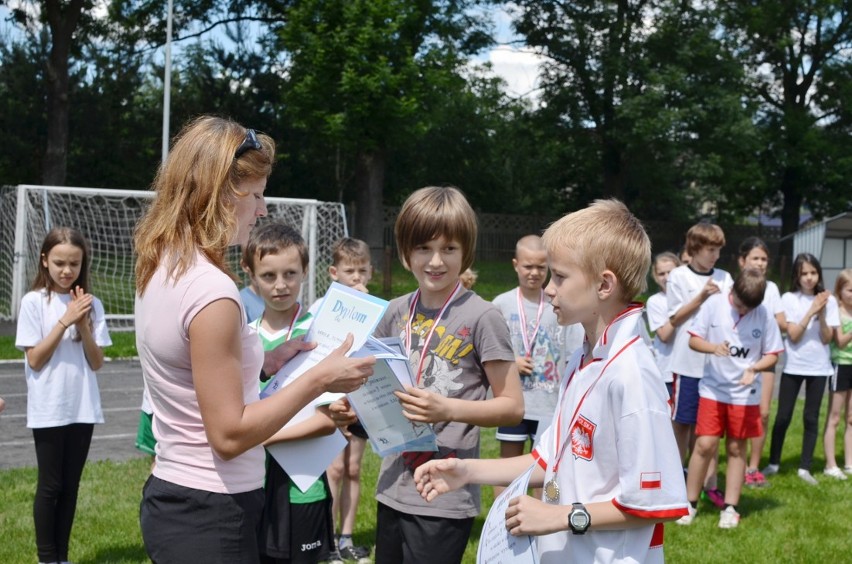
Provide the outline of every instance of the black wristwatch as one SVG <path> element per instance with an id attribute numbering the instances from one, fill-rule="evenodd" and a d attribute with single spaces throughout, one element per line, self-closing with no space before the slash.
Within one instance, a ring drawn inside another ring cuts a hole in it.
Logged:
<path id="1" fill-rule="evenodd" d="M 590 515 L 583 504 L 576 502 L 572 504 L 572 509 L 568 516 L 568 522 L 571 532 L 576 535 L 580 535 L 585 534 L 591 523 Z"/>

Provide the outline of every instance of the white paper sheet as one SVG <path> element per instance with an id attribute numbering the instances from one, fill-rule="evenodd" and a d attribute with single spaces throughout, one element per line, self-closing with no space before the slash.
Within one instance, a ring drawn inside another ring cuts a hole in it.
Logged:
<path id="1" fill-rule="evenodd" d="M 511 499 L 526 494 L 530 478 L 535 466 L 533 465 L 517 478 L 497 497 L 492 505 L 482 529 L 477 552 L 477 564 L 538 564 L 538 559 L 535 543 L 535 537 L 526 535 L 516 536 L 511 535 L 506 527 L 505 512 Z"/>

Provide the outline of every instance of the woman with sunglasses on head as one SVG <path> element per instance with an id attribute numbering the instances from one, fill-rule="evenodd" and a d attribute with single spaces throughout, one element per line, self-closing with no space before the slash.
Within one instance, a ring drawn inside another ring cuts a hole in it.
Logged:
<path id="1" fill-rule="evenodd" d="M 259 336 L 249 328 L 234 278 L 225 260 L 228 245 L 244 245 L 257 219 L 266 215 L 264 192 L 274 159 L 275 141 L 226 119 L 204 116 L 189 122 L 175 139 L 167 161 L 161 165 L 153 184 L 157 196 L 135 230 L 137 346 L 154 413 L 153 430 L 157 440 L 155 469 L 145 485 L 139 516 L 147 555 L 155 562 L 205 562 L 258 563 L 257 529 L 263 505 L 264 455 L 261 443 L 280 429 L 289 419 L 323 392 L 351 392 L 371 375 L 374 358 L 350 359 L 343 356 L 353 342 L 350 335 L 335 352 L 284 389 L 264 400 L 258 400 L 260 371 L 272 374 L 297 352 L 312 346 L 295 340 L 264 356 Z"/>

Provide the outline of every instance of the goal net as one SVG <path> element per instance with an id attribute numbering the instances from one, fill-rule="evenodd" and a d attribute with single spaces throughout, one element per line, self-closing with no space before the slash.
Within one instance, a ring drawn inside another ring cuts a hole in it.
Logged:
<path id="1" fill-rule="evenodd" d="M 110 330 L 134 330 L 134 258 L 132 244 L 134 227 L 155 193 L 148 191 L 20 185 L 16 187 L 0 187 L 0 320 L 16 320 L 21 299 L 28 290 L 36 272 L 40 247 L 46 233 L 53 227 L 66 226 L 78 229 L 91 244 L 91 291 L 103 302 Z M 308 276 L 302 288 L 301 301 L 308 305 L 324 294 L 330 283 L 328 271 L 333 243 L 348 234 L 343 205 L 306 199 L 267 198 L 268 216 L 264 221 L 278 220 L 300 229 L 309 249 L 310 257 Z M 239 267 L 239 248 L 232 248 L 229 253 L 231 268 L 246 284 L 245 275 Z"/>

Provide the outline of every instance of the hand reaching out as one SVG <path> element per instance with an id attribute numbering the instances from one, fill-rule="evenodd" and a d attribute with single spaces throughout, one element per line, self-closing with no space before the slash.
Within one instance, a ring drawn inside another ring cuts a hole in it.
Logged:
<path id="1" fill-rule="evenodd" d="M 432 459 L 417 467 L 414 473 L 414 479 L 416 487 L 422 498 L 430 502 L 435 499 L 438 495 L 459 489 L 468 483 L 467 461 L 457 458 Z"/>

